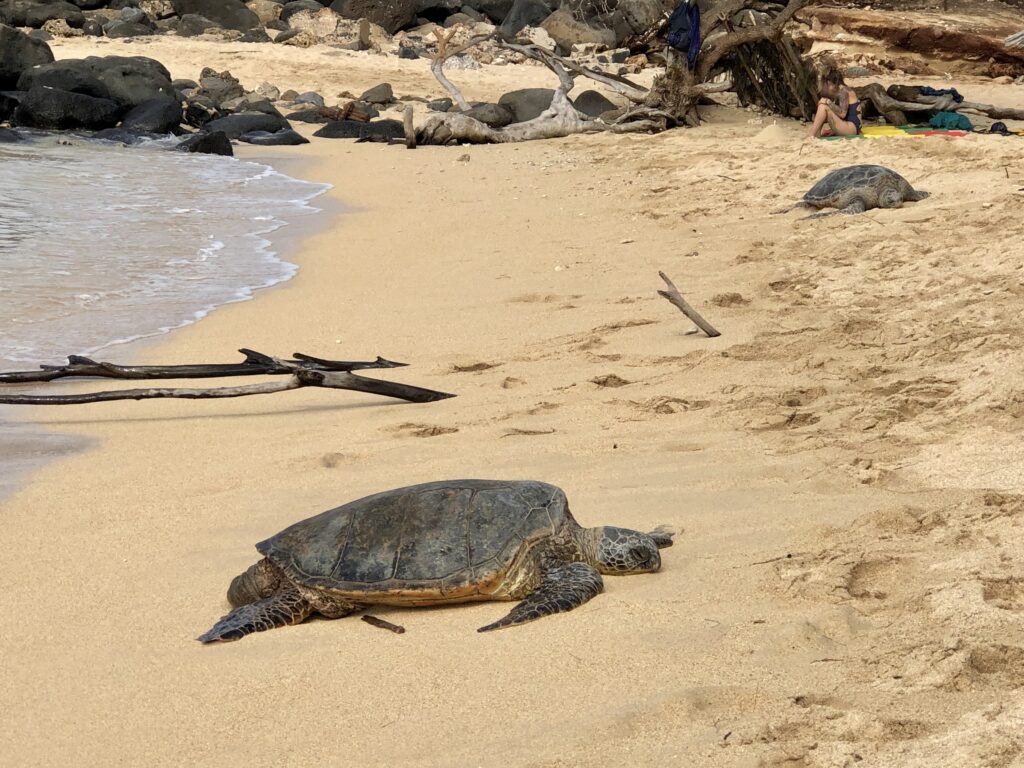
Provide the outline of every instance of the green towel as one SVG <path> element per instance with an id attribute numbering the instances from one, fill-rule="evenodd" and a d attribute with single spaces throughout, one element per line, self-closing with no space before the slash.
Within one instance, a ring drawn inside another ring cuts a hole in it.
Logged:
<path id="1" fill-rule="evenodd" d="M 929 124 L 935 128 L 947 130 L 959 130 L 972 131 L 973 127 L 969 120 L 964 116 L 956 112 L 939 112 L 929 120 Z"/>

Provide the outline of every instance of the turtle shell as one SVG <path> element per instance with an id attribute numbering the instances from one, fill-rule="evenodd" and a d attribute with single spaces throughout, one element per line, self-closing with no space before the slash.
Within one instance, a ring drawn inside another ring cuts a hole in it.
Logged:
<path id="1" fill-rule="evenodd" d="M 881 177 L 888 177 L 899 181 L 906 185 L 906 189 L 912 189 L 910 184 L 897 173 L 887 168 L 877 165 L 855 165 L 838 169 L 829 173 L 819 181 L 805 194 L 803 199 L 808 203 L 814 205 L 825 205 L 833 202 L 843 193 L 852 188 L 865 188 L 873 186 Z"/>
<path id="2" fill-rule="evenodd" d="M 460 480 L 428 483 L 381 492 L 346 504 L 297 523 L 257 545 L 257 549 L 297 583 L 356 600 L 418 604 L 484 599 L 501 585 L 506 572 L 523 545 L 550 536 L 568 523 L 574 525 L 563 490 L 537 481 Z"/>

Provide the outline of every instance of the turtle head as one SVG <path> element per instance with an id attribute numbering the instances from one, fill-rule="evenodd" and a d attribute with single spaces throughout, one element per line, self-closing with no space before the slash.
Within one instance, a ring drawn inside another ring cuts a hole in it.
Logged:
<path id="1" fill-rule="evenodd" d="M 595 567 L 603 574 L 645 573 L 659 571 L 661 564 L 659 549 L 672 545 L 672 531 L 664 527 L 660 527 L 654 531 L 647 533 L 617 527 L 605 526 L 592 529 L 594 537 Z"/>
<path id="2" fill-rule="evenodd" d="M 879 204 L 881 208 L 897 208 L 902 206 L 903 199 L 899 190 L 895 188 L 890 187 L 885 189 L 880 193 L 879 200 Z"/>

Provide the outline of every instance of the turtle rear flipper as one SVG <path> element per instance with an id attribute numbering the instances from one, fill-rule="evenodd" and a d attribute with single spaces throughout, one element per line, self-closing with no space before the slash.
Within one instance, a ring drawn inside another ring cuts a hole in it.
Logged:
<path id="1" fill-rule="evenodd" d="M 237 640 L 251 633 L 299 623 L 308 617 L 313 611 L 313 606 L 293 587 L 276 592 L 269 597 L 238 607 L 223 617 L 206 633 L 197 638 L 202 643 Z"/>
<path id="2" fill-rule="evenodd" d="M 479 633 L 525 623 L 548 615 L 571 610 L 590 600 L 603 590 L 603 580 L 598 571 L 586 563 L 574 562 L 548 571 L 540 585 L 519 602 L 505 618 L 478 629 Z"/>
<path id="3" fill-rule="evenodd" d="M 813 208 L 810 204 L 805 201 L 801 201 L 782 209 L 777 210 L 772 212 L 772 215 L 779 215 L 787 213 L 793 210 L 800 209 Z"/>

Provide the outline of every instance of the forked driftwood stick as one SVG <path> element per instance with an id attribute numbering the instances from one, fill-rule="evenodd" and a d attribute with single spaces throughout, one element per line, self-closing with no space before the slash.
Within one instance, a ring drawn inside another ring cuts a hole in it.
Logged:
<path id="1" fill-rule="evenodd" d="M 658 294 L 668 300 L 679 309 L 699 328 L 709 337 L 716 337 L 722 335 L 705 320 L 682 296 L 674 284 L 664 272 L 659 271 L 659 275 L 667 285 L 668 290 L 658 290 Z"/>
<path id="2" fill-rule="evenodd" d="M 129 380 L 224 377 L 243 375 L 289 375 L 287 381 L 228 387 L 194 389 L 190 388 L 145 388 L 64 395 L 18 395 L 0 396 L 0 404 L 41 405 L 82 404 L 115 400 L 169 398 L 200 399 L 233 397 L 280 392 L 305 387 L 316 387 L 357 391 L 421 403 L 450 398 L 451 394 L 398 383 L 367 378 L 353 374 L 353 370 L 397 367 L 405 365 L 378 358 L 375 362 L 331 361 L 295 353 L 294 360 L 275 358 L 248 350 L 241 350 L 246 356 L 244 363 L 230 364 L 166 366 L 118 366 L 76 356 L 69 357 L 68 366 L 44 366 L 42 372 L 17 372 L 0 374 L 0 382 L 7 383 L 43 382 L 70 376 L 113 378 Z"/>

